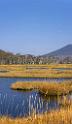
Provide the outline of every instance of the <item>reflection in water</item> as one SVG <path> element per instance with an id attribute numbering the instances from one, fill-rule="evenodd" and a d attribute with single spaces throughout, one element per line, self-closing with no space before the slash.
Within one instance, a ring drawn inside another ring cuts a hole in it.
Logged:
<path id="1" fill-rule="evenodd" d="M 54 102 L 50 100 L 51 101 L 47 100 L 43 100 L 40 96 L 39 98 L 39 94 L 35 92 L 34 92 L 30 95 L 25 99 L 26 98 L 22 96 L 22 98 L 20 98 L 15 95 L 11 96 L 7 94 L 0 94 L 0 115 L 7 115 L 15 117 L 20 116 L 20 117 L 23 116 L 28 116 L 28 115 L 30 116 L 33 112 L 34 110 L 36 114 L 38 113 L 42 113 L 49 110 L 50 109 L 57 107 L 57 106 Z"/>
<path id="2" fill-rule="evenodd" d="M 0 94 L 0 115 L 7 115 L 15 117 L 19 116 L 20 117 L 25 116 L 32 115 L 33 112 L 35 112 L 35 114 L 39 113 L 43 113 L 47 111 L 49 111 L 53 109 L 58 109 L 60 106 L 61 98 L 59 97 L 50 97 L 46 98 L 42 96 L 36 92 L 32 92 L 32 94 L 30 94 L 25 100 L 25 98 L 23 95 L 22 98 L 20 97 L 15 96 L 17 95 L 10 96 L 7 94 Z"/>
<path id="3" fill-rule="evenodd" d="M 59 106 L 62 106 L 63 102 L 60 102 L 65 100 L 62 100 L 66 98 L 61 97 L 48 97 L 48 98 L 43 96 L 36 91 L 24 92 L 22 92 L 14 91 L 10 89 L 10 85 L 14 82 L 21 80 L 23 81 L 27 81 L 27 80 L 27 79 L 15 78 L 0 78 L 0 115 L 8 115 L 13 117 L 17 117 L 17 116 L 19 117 L 31 115 L 34 111 L 36 113 L 34 114 L 40 113 L 44 113 L 45 111 L 49 111 L 53 109 L 57 109 L 61 107 Z M 30 80 L 29 78 L 28 81 L 31 81 Z"/>

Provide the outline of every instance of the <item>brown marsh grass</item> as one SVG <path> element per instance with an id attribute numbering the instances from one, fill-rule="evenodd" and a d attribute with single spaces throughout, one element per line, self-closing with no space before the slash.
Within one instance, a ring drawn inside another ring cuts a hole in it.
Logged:
<path id="1" fill-rule="evenodd" d="M 34 82 L 17 82 L 12 84 L 11 87 L 12 89 L 17 90 L 37 90 L 41 93 L 45 94 L 46 95 L 52 95 L 50 96 L 59 95 L 64 95 L 70 93 L 72 90 L 72 81 L 64 81 L 59 83 L 57 82 L 49 82 L 51 83 L 45 82 L 38 82 L 32 81 Z"/>
<path id="2" fill-rule="evenodd" d="M 54 68 L 68 68 L 68 69 L 72 68 L 72 64 L 58 64 L 54 65 L 52 64 L 50 65 L 0 65 L 0 70 L 4 70 L 8 71 L 5 73 L 1 73 L 0 71 L 0 77 L 31 77 L 48 78 L 72 78 L 72 70 L 54 70 Z M 66 100 L 65 102 L 61 103 L 61 104 L 66 107 L 63 107 L 57 110 L 53 110 L 53 111 L 47 113 L 47 112 L 43 114 L 35 115 L 35 113 L 32 114 L 32 116 L 25 118 L 24 117 L 20 118 L 3 117 L 0 117 L 0 124 L 72 124 L 72 104 L 69 105 L 69 101 Z M 12 84 L 11 88 L 17 90 L 15 89 L 26 90 L 35 90 L 33 89 L 40 91 L 40 92 L 45 94 L 46 95 L 58 95 L 67 94 L 72 91 L 72 81 L 66 81 L 61 83 L 51 82 L 53 83 L 44 82 L 17 82 L 14 84 Z M 68 104 L 67 105 L 67 106 L 64 105 Z M 33 69 L 30 69 L 31 68 Z"/>
<path id="3" fill-rule="evenodd" d="M 66 108 L 62 108 L 59 110 L 55 110 L 47 113 L 47 112 L 43 114 L 39 115 L 36 115 L 34 114 L 30 117 L 26 118 L 22 117 L 24 118 L 17 118 L 13 119 L 8 117 L 0 117 L 0 124 L 72 124 L 72 106 Z"/>
<path id="4" fill-rule="evenodd" d="M 30 77 L 45 78 L 72 78 L 72 72 L 71 67 L 72 69 L 72 64 L 58 64 L 54 65 L 50 64 L 52 65 L 0 65 L 0 70 L 4 70 L 5 72 L 5 70 L 8 72 L 5 73 L 1 73 L 0 71 L 0 77 Z M 55 70 L 58 68 L 64 68 L 68 70 L 63 70 L 59 69 L 61 70 Z"/>

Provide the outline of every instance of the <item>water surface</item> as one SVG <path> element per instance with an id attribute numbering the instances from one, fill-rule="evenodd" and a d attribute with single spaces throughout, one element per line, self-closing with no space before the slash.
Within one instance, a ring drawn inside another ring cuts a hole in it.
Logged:
<path id="1" fill-rule="evenodd" d="M 31 115 L 33 110 L 35 110 L 36 113 L 42 113 L 46 111 L 48 111 L 52 109 L 56 109 L 59 108 L 59 103 L 56 97 L 55 99 L 54 97 L 46 99 L 41 96 L 37 91 L 23 92 L 15 91 L 11 89 L 10 88 L 11 84 L 16 82 L 17 81 L 46 81 L 50 82 L 53 81 L 57 81 L 59 82 L 65 80 L 65 79 L 62 78 L 63 79 L 45 79 L 41 78 L 43 79 L 39 78 L 0 78 L 0 115 L 5 115 L 15 117 L 19 116 L 17 117 L 19 117 Z M 66 79 L 67 80 L 68 80 L 70 79 Z"/>

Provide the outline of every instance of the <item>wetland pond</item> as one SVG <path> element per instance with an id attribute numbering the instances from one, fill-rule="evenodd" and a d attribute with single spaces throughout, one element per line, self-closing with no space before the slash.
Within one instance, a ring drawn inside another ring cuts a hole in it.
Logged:
<path id="1" fill-rule="evenodd" d="M 58 79 L 51 79 L 35 78 L 0 78 L 0 116 L 4 116 L 19 117 L 31 115 L 31 114 L 33 111 L 34 109 L 36 113 L 42 113 L 46 111 L 49 111 L 53 109 L 58 109 L 60 107 L 58 99 L 53 97 L 45 98 L 42 96 L 36 91 L 20 92 L 22 91 L 15 91 L 11 89 L 10 88 L 11 84 L 16 82 L 19 81 L 24 81 L 22 82 L 26 81 L 24 82 L 29 81 L 49 81 L 47 82 L 55 81 L 60 82 L 64 80 L 68 80 L 70 79 L 62 79 L 64 78 L 60 79 L 62 78 Z M 71 78 L 70 81 L 71 80 L 72 80 Z"/>

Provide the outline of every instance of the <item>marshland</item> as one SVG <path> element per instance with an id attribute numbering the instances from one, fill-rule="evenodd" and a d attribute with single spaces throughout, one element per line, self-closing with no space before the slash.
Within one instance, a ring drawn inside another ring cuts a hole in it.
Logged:
<path id="1" fill-rule="evenodd" d="M 0 124 L 72 124 L 72 0 L 0 0 Z"/>
<path id="2" fill-rule="evenodd" d="M 15 123 L 16 124 L 39 124 L 61 124 L 59 123 L 67 124 L 71 124 L 72 122 L 72 98 L 72 64 L 51 64 L 49 65 L 0 65 L 0 117 L 0 123 L 2 124 L 6 123 L 7 124 Z"/>

